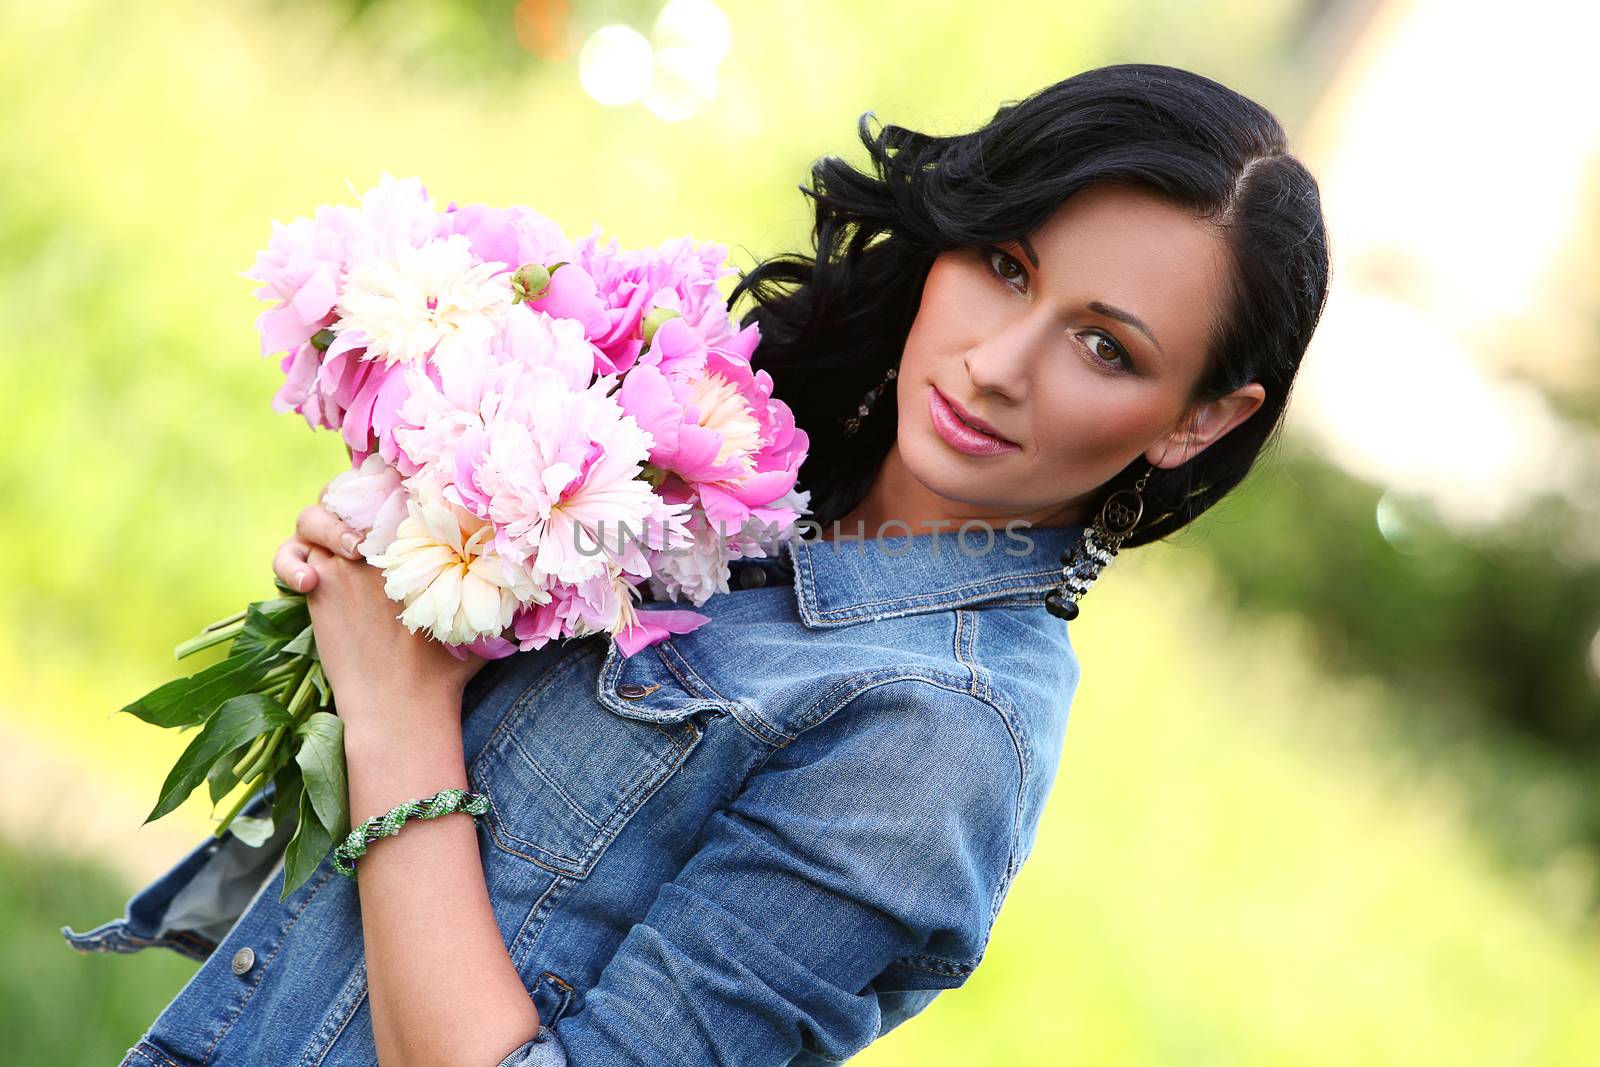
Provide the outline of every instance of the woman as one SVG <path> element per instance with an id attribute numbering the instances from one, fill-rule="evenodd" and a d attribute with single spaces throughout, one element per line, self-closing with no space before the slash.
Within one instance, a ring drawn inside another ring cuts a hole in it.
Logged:
<path id="1" fill-rule="evenodd" d="M 402 627 L 332 514 L 310 506 L 273 562 L 283 580 L 306 585 L 319 647 L 344 723 L 353 821 L 452 786 L 486 794 L 486 816 L 413 821 L 361 857 L 355 882 L 335 875 L 328 862 L 283 903 L 276 849 L 208 841 L 129 902 L 127 917 L 67 938 L 89 952 L 168 946 L 205 963 L 125 1059 L 125 1064 L 516 1065 L 825 1063 L 846 1059 L 973 973 L 1004 897 L 1029 850 L 1056 768 L 1078 669 L 1064 619 L 1117 544 L 1140 545 L 1184 527 L 1240 482 L 1276 427 L 1325 298 L 1329 265 L 1317 187 L 1268 111 L 1213 81 L 1169 66 L 1121 65 L 1081 73 L 1002 110 L 981 130 L 946 138 L 860 124 L 875 174 L 826 158 L 815 167 L 816 256 L 769 260 L 741 279 L 764 338 L 756 356 L 812 441 L 801 479 L 821 535 L 787 540 L 776 557 L 736 564 L 732 589 L 704 605 L 713 622 L 624 659 L 602 634 L 491 662 L 460 663 Z M 1075 547 L 1097 561 L 1062 577 Z"/>

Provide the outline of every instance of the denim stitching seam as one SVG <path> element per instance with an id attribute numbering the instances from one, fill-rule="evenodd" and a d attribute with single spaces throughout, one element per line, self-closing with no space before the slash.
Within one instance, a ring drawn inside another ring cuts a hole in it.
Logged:
<path id="1" fill-rule="evenodd" d="M 942 688 L 960 688 L 959 684 L 949 679 L 922 669 L 899 665 L 858 672 L 842 679 L 826 690 L 814 701 L 812 710 L 796 718 L 796 734 L 802 733 L 826 721 L 868 688 L 894 681 L 915 679 L 926 681 Z M 835 702 L 835 694 L 846 694 Z"/>
<path id="2" fill-rule="evenodd" d="M 255 977 L 246 993 L 237 1003 L 227 1021 L 208 1047 L 200 1062 L 202 1066 L 210 1061 L 212 1055 L 220 1041 L 225 1037 L 261 984 L 272 962 L 281 951 L 291 931 L 301 916 L 315 898 L 329 883 L 335 872 L 330 865 L 323 869 L 320 880 L 305 897 L 298 908 L 294 911 L 278 938 L 271 955 L 256 968 Z"/>
<path id="3" fill-rule="evenodd" d="M 537 945 L 551 917 L 571 888 L 579 884 L 575 878 L 563 875 L 553 879 L 549 887 L 542 892 L 519 925 L 508 949 L 508 953 L 519 972 Z"/>
<path id="4" fill-rule="evenodd" d="M 517 750 L 542 780 L 579 818 L 591 828 L 597 830 L 601 828 L 549 774 L 537 761 L 517 737 L 516 733 L 513 731 L 506 734 L 506 742 Z"/>
<path id="5" fill-rule="evenodd" d="M 766 720 L 744 701 L 729 700 L 700 676 L 669 638 L 655 646 L 664 665 L 691 695 L 706 697 L 722 702 L 737 721 L 763 742 L 781 747 L 793 739 L 791 735 Z M 673 664 L 674 659 L 693 680 L 684 677 Z"/>
<path id="6" fill-rule="evenodd" d="M 357 964 L 357 971 L 346 984 L 347 990 L 351 982 L 358 983 L 358 991 L 350 1000 L 350 1006 L 325 1044 L 309 1067 L 321 1067 L 329 1052 L 338 1041 L 368 995 L 368 982 L 364 956 Z M 346 992 L 341 989 L 341 997 Z"/>
<path id="7" fill-rule="evenodd" d="M 168 1067 L 182 1067 L 178 1063 L 155 1048 L 147 1040 L 140 1040 L 130 1051 L 129 1056 L 137 1055 L 156 1067 L 161 1067 L 161 1063 Z M 160 1064 L 156 1064 L 156 1057 L 160 1059 Z"/>
<path id="8" fill-rule="evenodd" d="M 953 606 L 964 603 L 972 599 L 1045 588 L 1041 582 L 1056 576 L 1058 572 L 1053 570 L 1010 574 L 919 593 L 869 600 L 854 601 L 839 608 L 821 611 L 825 615 L 864 608 L 866 614 L 853 617 L 865 618 L 884 609 L 897 610 L 902 607 L 915 607 L 927 603 L 937 606 Z"/>
<path id="9" fill-rule="evenodd" d="M 990 902 L 990 918 L 991 926 L 1020 865 L 1018 858 L 1020 852 L 1024 802 L 1032 764 L 1031 751 L 1025 732 L 1017 721 L 1014 709 L 990 683 L 990 674 L 979 662 L 976 652 L 980 616 L 970 611 L 957 611 L 959 621 L 956 654 L 958 659 L 967 666 L 972 676 L 972 695 L 991 707 L 1001 719 L 1014 745 L 1018 759 L 1019 777 L 1005 875 L 996 886 Z M 966 635 L 966 640 L 962 641 L 959 635 Z"/>

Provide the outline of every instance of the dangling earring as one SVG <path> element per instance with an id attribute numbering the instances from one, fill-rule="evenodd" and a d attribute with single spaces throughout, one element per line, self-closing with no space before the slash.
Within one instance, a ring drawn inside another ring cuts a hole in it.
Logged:
<path id="1" fill-rule="evenodd" d="M 864 395 L 855 414 L 844 420 L 843 436 L 850 437 L 857 432 L 863 419 L 868 415 L 882 393 L 896 377 L 898 372 L 898 365 L 890 367 L 880 383 Z"/>
<path id="2" fill-rule="evenodd" d="M 1063 580 L 1045 594 L 1044 603 L 1051 614 L 1071 622 L 1079 613 L 1078 601 L 1116 554 L 1121 543 L 1137 525 L 1143 513 L 1142 491 L 1155 466 L 1150 465 L 1133 487 L 1115 492 L 1105 501 L 1097 518 L 1085 530 L 1081 539 L 1070 549 L 1062 552 Z"/>

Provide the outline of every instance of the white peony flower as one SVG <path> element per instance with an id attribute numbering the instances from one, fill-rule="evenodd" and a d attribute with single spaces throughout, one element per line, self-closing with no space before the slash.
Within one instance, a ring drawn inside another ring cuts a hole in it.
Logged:
<path id="1" fill-rule="evenodd" d="M 336 332 L 357 331 L 364 337 L 365 359 L 419 365 L 431 355 L 437 365 L 484 350 L 495 338 L 513 301 L 509 278 L 502 264 L 476 262 L 466 236 L 456 234 L 416 247 L 400 246 L 389 256 L 352 266 L 347 275 L 344 291 L 336 307 Z"/>
<path id="2" fill-rule="evenodd" d="M 703 511 L 696 508 L 689 528 L 695 537 L 692 543 L 680 546 L 676 550 L 657 553 L 653 561 L 653 571 L 646 581 L 657 598 L 676 601 L 687 599 L 698 607 L 715 594 L 728 592 L 730 572 L 725 538 L 706 521 Z"/>
<path id="3" fill-rule="evenodd" d="M 385 552 L 368 560 L 384 570 L 386 595 L 406 605 L 400 619 L 413 634 L 424 629 L 444 643 L 462 645 L 487 636 L 499 636 L 508 626 L 521 603 L 547 603 L 550 598 L 541 581 L 524 568 L 502 559 L 496 551 L 494 525 L 445 499 L 436 484 L 420 480 L 412 483 L 407 517 L 399 523 L 398 535 Z"/>
<path id="4" fill-rule="evenodd" d="M 646 581 L 657 599 L 679 601 L 686 599 L 698 608 L 714 595 L 730 591 L 730 560 L 781 556 L 783 542 L 800 537 L 798 524 L 779 529 L 752 514 L 737 530 L 718 530 L 708 521 L 702 509 L 696 507 L 688 527 L 693 536 L 693 543 L 680 548 L 655 554 L 653 572 Z M 768 508 L 789 508 L 802 515 L 809 512 L 811 492 L 794 486 L 789 492 L 770 503 Z"/>
<path id="5" fill-rule="evenodd" d="M 375 452 L 367 456 L 361 466 L 344 471 L 329 483 L 322 500 L 324 508 L 350 526 L 366 535 L 359 546 L 362 555 L 369 559 L 384 551 L 396 535 L 398 526 L 407 513 L 407 494 L 399 472 Z"/>

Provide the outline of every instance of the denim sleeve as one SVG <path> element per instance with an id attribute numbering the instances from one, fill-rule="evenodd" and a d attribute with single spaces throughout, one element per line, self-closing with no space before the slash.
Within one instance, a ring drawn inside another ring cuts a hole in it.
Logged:
<path id="1" fill-rule="evenodd" d="M 803 1051 L 841 1061 L 857 1053 L 898 1018 L 886 1018 L 873 983 L 893 966 L 896 990 L 956 986 L 977 963 L 1012 871 L 1022 772 L 1020 750 L 1004 718 L 984 700 L 916 678 L 900 678 L 864 691 L 820 724 L 774 752 L 732 801 L 709 818 L 691 859 L 624 939 L 576 1014 L 563 1018 L 510 1056 L 500 1067 L 784 1064 Z"/>

